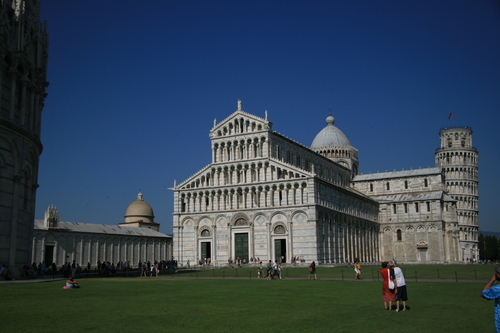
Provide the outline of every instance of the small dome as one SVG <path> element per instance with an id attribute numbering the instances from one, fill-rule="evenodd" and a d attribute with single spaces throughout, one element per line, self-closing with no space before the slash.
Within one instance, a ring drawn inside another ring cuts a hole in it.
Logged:
<path id="1" fill-rule="evenodd" d="M 336 127 L 334 126 L 335 118 L 330 114 L 326 119 L 327 126 L 318 133 L 312 143 L 310 148 L 314 150 L 315 149 L 330 147 L 336 147 L 347 146 L 352 147 L 351 143 L 344 133 Z"/>
<path id="2" fill-rule="evenodd" d="M 141 220 L 145 222 L 153 222 L 154 216 L 153 210 L 149 204 L 143 200 L 142 193 L 139 193 L 136 201 L 132 202 L 127 209 L 125 215 L 125 222 L 129 222 Z"/>

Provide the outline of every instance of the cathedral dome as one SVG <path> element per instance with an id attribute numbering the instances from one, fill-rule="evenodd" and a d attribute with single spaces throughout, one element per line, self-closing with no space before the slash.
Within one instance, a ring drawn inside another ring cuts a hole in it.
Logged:
<path id="1" fill-rule="evenodd" d="M 137 221 L 141 220 L 145 222 L 154 222 L 154 215 L 153 210 L 148 203 L 144 201 L 142 193 L 138 193 L 137 200 L 131 203 L 127 209 L 125 215 L 125 222 Z"/>
<path id="2" fill-rule="evenodd" d="M 336 127 L 334 125 L 335 120 L 333 116 L 329 115 L 326 119 L 327 126 L 318 133 L 312 143 L 310 148 L 314 150 L 329 147 L 352 147 L 351 143 L 344 133 Z"/>

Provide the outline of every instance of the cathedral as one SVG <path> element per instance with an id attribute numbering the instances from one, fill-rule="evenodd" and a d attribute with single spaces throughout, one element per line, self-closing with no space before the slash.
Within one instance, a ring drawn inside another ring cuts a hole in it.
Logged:
<path id="1" fill-rule="evenodd" d="M 186 180 L 174 186 L 173 239 L 173 256 L 181 264 L 210 258 L 211 264 L 220 265 L 237 260 L 278 260 L 289 262 L 293 256 L 300 261 L 334 265 L 352 261 L 356 258 L 367 263 L 394 258 L 405 263 L 452 263 L 478 259 L 478 204 L 477 151 L 472 145 L 472 130 L 466 126 L 440 129 L 441 146 L 435 152 L 436 166 L 430 168 L 359 175 L 358 151 L 343 132 L 335 126 L 335 120 L 330 114 L 326 119 L 326 126 L 314 138 L 309 148 L 273 130 L 266 111 L 264 119 L 243 111 L 239 100 L 237 110 L 221 122 L 214 121 L 210 134 L 213 161 Z"/>

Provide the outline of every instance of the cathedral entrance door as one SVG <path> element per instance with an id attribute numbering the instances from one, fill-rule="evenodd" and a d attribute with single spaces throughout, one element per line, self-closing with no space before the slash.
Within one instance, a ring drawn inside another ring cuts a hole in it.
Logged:
<path id="1" fill-rule="evenodd" d="M 239 258 L 241 260 L 245 259 L 249 260 L 248 253 L 248 233 L 236 233 L 234 234 L 235 246 L 235 256 L 234 260 Z"/>
<path id="2" fill-rule="evenodd" d="M 275 261 L 282 262 L 286 262 L 286 239 L 275 239 L 274 241 L 274 245 Z M 283 260 L 281 259 L 283 256 Z"/>
<path id="3" fill-rule="evenodd" d="M 211 242 L 201 242 L 201 260 L 205 261 L 205 259 L 210 258 L 211 258 Z"/>

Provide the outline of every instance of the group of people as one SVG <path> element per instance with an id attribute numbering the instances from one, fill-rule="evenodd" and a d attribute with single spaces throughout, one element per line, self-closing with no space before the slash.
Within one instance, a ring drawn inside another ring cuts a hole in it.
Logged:
<path id="1" fill-rule="evenodd" d="M 384 306 L 384 309 L 388 311 L 392 311 L 393 302 L 396 302 L 396 312 L 403 311 L 407 311 L 407 298 L 406 282 L 403 273 L 401 269 L 398 265 L 396 261 L 383 261 L 382 264 L 382 269 L 379 271 L 383 278 L 383 285 L 382 290 Z M 402 302 L 403 308 L 400 308 L 400 302 Z"/>
<path id="2" fill-rule="evenodd" d="M 154 274 L 157 278 L 159 275 L 160 270 L 157 262 L 152 263 L 148 261 L 149 262 L 144 261 L 143 263 L 139 262 L 139 266 L 141 270 L 140 277 L 147 277 L 149 274 L 149 277 L 153 277 Z"/>
<path id="3" fill-rule="evenodd" d="M 273 264 L 271 260 L 270 259 L 266 267 L 266 278 L 269 279 L 274 279 L 275 277 L 279 279 L 282 279 L 282 268 L 281 263 L 276 260 Z M 263 278 L 264 276 L 264 269 L 263 264 L 260 260 L 258 268 L 258 278 Z"/>

